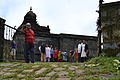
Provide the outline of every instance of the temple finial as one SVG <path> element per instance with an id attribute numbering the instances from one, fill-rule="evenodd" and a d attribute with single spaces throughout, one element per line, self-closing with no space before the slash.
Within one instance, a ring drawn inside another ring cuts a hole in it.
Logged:
<path id="1" fill-rule="evenodd" d="M 30 5 L 30 11 L 32 11 L 32 7 Z"/>

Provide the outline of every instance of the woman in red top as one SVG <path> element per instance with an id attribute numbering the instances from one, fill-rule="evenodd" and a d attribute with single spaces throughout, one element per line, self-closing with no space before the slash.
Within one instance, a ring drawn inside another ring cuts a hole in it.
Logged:
<path id="1" fill-rule="evenodd" d="M 31 28 L 31 24 L 29 23 L 28 23 L 24 26 L 22 26 L 22 31 L 25 35 L 25 51 L 24 56 L 26 64 L 27 62 L 28 64 L 30 60 L 33 64 L 34 62 L 34 32 Z M 30 54 L 30 59 L 29 57 Z"/>
<path id="2" fill-rule="evenodd" d="M 53 57 L 54 57 L 54 61 L 57 62 L 58 58 L 58 50 L 55 46 Z"/>
<path id="3" fill-rule="evenodd" d="M 76 60 L 74 61 L 78 62 L 78 50 L 79 49 L 75 48 L 75 58 Z"/>

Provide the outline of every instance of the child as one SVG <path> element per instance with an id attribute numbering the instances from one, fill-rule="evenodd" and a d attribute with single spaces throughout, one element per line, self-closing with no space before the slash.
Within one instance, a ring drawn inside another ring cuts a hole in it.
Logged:
<path id="1" fill-rule="evenodd" d="M 62 53 L 61 49 L 58 53 L 58 62 L 61 62 L 62 60 Z"/>
<path id="2" fill-rule="evenodd" d="M 74 55 L 75 55 L 73 50 L 70 50 L 70 61 L 73 62 L 74 62 Z"/>

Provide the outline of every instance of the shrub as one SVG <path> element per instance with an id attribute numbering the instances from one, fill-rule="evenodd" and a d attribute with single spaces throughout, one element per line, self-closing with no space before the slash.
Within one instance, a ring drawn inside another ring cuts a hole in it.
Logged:
<path id="1" fill-rule="evenodd" d="M 115 57 L 120 51 L 120 49 L 118 48 L 113 49 L 109 48 L 107 49 L 103 49 L 103 51 L 105 54 L 105 56 L 111 57 Z"/>

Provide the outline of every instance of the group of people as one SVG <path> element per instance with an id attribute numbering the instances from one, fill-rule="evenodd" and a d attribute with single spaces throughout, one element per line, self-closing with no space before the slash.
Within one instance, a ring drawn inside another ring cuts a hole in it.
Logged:
<path id="1" fill-rule="evenodd" d="M 80 40 L 77 46 L 73 51 L 72 48 L 66 56 L 66 52 L 61 51 L 63 50 L 59 50 L 55 47 L 54 49 L 52 45 L 48 46 L 50 45 L 46 44 L 43 42 L 42 43 L 39 47 L 40 55 L 40 60 L 43 62 L 55 62 L 68 61 L 68 57 L 69 59 L 69 61 L 74 62 L 74 61 L 78 62 L 82 62 L 86 61 L 89 54 L 88 46 L 86 41 L 85 40 L 81 41 L 83 40 Z M 27 24 L 23 25 L 21 31 L 24 33 L 25 37 L 25 46 L 24 51 L 25 49 L 24 56 L 25 62 L 28 63 L 30 62 L 33 63 L 35 62 L 34 47 L 34 32 L 31 28 L 31 24 L 29 23 L 25 23 Z M 12 44 L 12 48 L 11 50 L 13 51 L 11 51 L 13 55 L 13 59 L 16 59 L 15 54 L 17 53 L 15 52 L 16 44 L 14 40 L 13 39 L 11 46 Z"/>
<path id="2" fill-rule="evenodd" d="M 74 50 L 71 49 L 68 53 L 66 52 L 61 51 L 63 50 L 59 50 L 55 47 L 54 49 L 52 45 L 48 46 L 48 44 L 45 45 L 44 41 L 39 47 L 40 55 L 41 55 L 40 60 L 43 62 L 60 62 L 64 61 L 77 62 L 84 62 L 88 59 L 89 53 L 87 42 L 85 40 L 81 41 L 83 40 L 80 40 L 78 45 L 77 46 Z"/>
<path id="3" fill-rule="evenodd" d="M 87 60 L 89 56 L 89 51 L 87 42 L 85 40 L 81 41 L 83 40 L 80 40 L 77 46 L 73 51 L 71 48 L 70 52 L 70 56 L 68 57 L 70 57 L 70 61 L 73 62 L 83 62 L 87 61 Z"/>
<path id="4" fill-rule="evenodd" d="M 60 61 L 58 62 L 62 61 L 62 51 L 60 49 L 59 52 L 57 48 L 53 49 L 53 46 L 51 44 L 50 47 L 47 43 L 46 46 L 44 42 L 42 42 L 42 43 L 39 47 L 39 51 L 41 56 L 40 59 L 42 62 L 55 62 L 53 61 L 57 62 Z"/>

